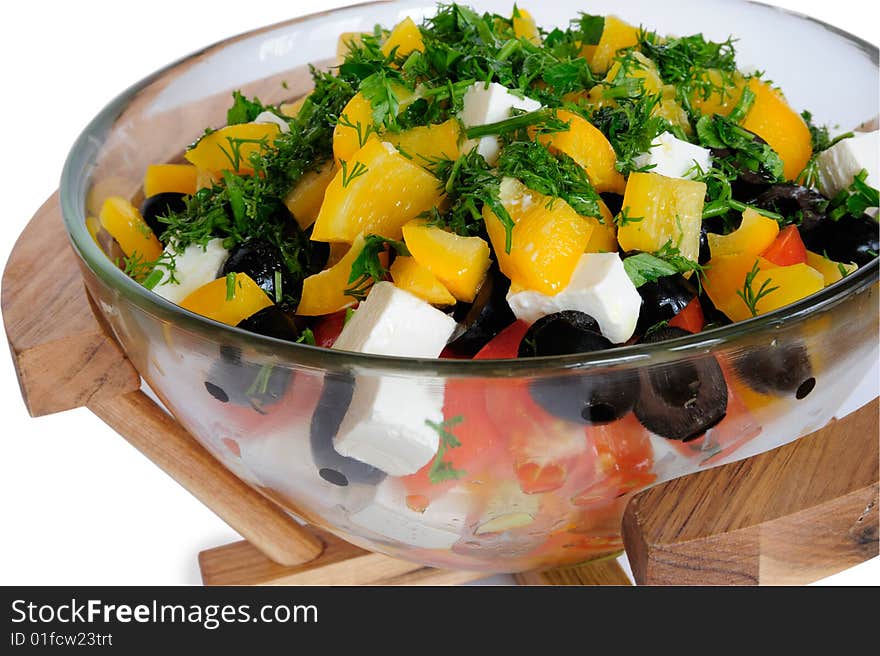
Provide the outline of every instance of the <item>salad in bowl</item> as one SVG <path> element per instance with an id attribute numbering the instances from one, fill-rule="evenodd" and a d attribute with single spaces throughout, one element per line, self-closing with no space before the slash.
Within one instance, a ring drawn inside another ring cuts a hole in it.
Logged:
<path id="1" fill-rule="evenodd" d="M 420 18 L 339 35 L 335 62 L 310 68 L 311 90 L 297 95 L 279 83 L 266 98 L 235 89 L 226 95 L 225 121 L 201 125 L 194 141 L 175 144 L 180 157 L 145 163 L 137 189 L 91 197 L 84 226 L 107 261 L 88 286 L 138 370 L 177 418 L 225 464 L 291 511 L 360 544 L 435 565 L 511 571 L 605 556 L 621 550 L 620 517 L 629 496 L 653 483 L 776 445 L 823 424 L 846 389 L 835 377 L 869 353 L 878 247 L 878 132 L 821 127 L 762 72 L 737 65 L 735 41 L 668 35 L 611 15 L 579 14 L 557 27 L 541 28 L 523 6 L 499 14 L 449 3 Z M 139 300 L 131 303 L 109 293 L 108 276 L 124 273 Z"/>

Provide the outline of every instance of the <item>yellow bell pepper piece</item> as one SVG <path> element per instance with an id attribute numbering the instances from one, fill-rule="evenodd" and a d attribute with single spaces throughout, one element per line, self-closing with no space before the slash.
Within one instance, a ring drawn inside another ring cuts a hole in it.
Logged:
<path id="1" fill-rule="evenodd" d="M 280 132 L 279 125 L 272 123 L 244 123 L 223 127 L 202 137 L 184 156 L 187 160 L 198 168 L 214 171 L 233 170 L 239 173 L 251 172 L 250 156 L 261 151 L 264 143 L 270 147 Z"/>
<path id="2" fill-rule="evenodd" d="M 489 244 L 478 236 L 467 237 L 448 232 L 439 227 L 429 225 L 426 221 L 417 219 L 404 225 L 402 231 L 404 240 L 414 260 L 434 275 L 451 293 L 456 299 L 467 302 L 472 302 L 484 280 L 491 263 Z"/>
<path id="3" fill-rule="evenodd" d="M 234 326 L 259 311 L 273 304 L 265 292 L 254 280 L 244 273 L 235 273 L 234 276 L 219 278 L 202 286 L 190 294 L 180 303 L 180 307 L 218 322 Z"/>
<path id="4" fill-rule="evenodd" d="M 514 33 L 516 37 L 525 39 L 537 45 L 541 44 L 540 34 L 535 21 L 530 12 L 524 9 L 516 8 L 512 18 L 512 22 Z"/>
<path id="5" fill-rule="evenodd" d="M 636 172 L 629 175 L 621 209 L 627 217 L 618 228 L 618 241 L 623 251 L 635 251 L 655 252 L 668 243 L 677 248 L 682 256 L 694 261 L 698 259 L 703 206 L 707 186 L 701 182 L 666 177 L 658 174 Z"/>
<path id="6" fill-rule="evenodd" d="M 316 221 L 327 188 L 340 168 L 334 160 L 322 164 L 319 169 L 305 174 L 290 191 L 284 201 L 285 205 L 291 213 L 301 229 L 305 230 Z"/>
<path id="7" fill-rule="evenodd" d="M 605 73 L 609 68 L 616 53 L 622 49 L 637 45 L 639 29 L 623 21 L 615 16 L 606 16 L 603 31 L 599 41 L 589 61 L 592 71 L 597 74 Z"/>
<path id="8" fill-rule="evenodd" d="M 197 170 L 195 166 L 187 164 L 161 164 L 148 166 L 145 174 L 144 185 L 144 196 L 148 197 L 163 193 L 171 192 L 191 195 L 196 192 L 196 186 Z"/>
<path id="9" fill-rule="evenodd" d="M 412 257 L 398 256 L 391 266 L 390 273 L 394 284 L 401 289 L 407 291 L 429 303 L 440 306 L 455 305 L 456 299 L 436 276 L 427 268 L 421 265 Z"/>
<path id="10" fill-rule="evenodd" d="M 738 229 L 727 235 L 722 235 L 711 233 L 707 234 L 710 251 L 712 257 L 742 253 L 758 255 L 767 250 L 776 238 L 779 232 L 778 223 L 773 219 L 761 215 L 751 208 L 747 208 L 743 213 L 742 223 Z"/>
<path id="11" fill-rule="evenodd" d="M 411 18 L 407 17 L 396 26 L 391 32 L 388 38 L 381 48 L 382 55 L 388 57 L 396 47 L 396 57 L 401 58 L 405 57 L 415 51 L 423 52 L 425 48 L 421 33 L 418 27 Z"/>
<path id="12" fill-rule="evenodd" d="M 823 256 L 807 250 L 807 265 L 821 273 L 824 279 L 826 287 L 840 280 L 845 276 L 857 270 L 858 266 L 854 264 L 841 263 L 833 261 Z"/>
<path id="13" fill-rule="evenodd" d="M 414 127 L 397 133 L 387 133 L 382 137 L 394 145 L 404 154 L 412 158 L 415 163 L 422 164 L 438 158 L 455 160 L 459 157 L 460 151 L 459 142 L 461 138 L 460 122 L 456 119 L 451 119 L 441 124 Z"/>
<path id="14" fill-rule="evenodd" d="M 144 262 L 151 262 L 157 260 L 163 251 L 163 246 L 143 219 L 138 210 L 127 200 L 118 196 L 111 196 L 105 200 L 99 214 L 100 223 L 103 227 L 118 243 L 125 255 L 130 258 L 135 254 Z"/>
<path id="15" fill-rule="evenodd" d="M 393 239 L 400 240 L 402 225 L 439 203 L 442 195 L 437 179 L 422 167 L 400 154 L 391 143 L 383 143 L 374 137 L 351 158 L 345 167 L 340 169 L 326 190 L 323 203 L 313 229 L 312 240 L 334 242 L 352 242 L 358 234 L 377 234 Z"/>
<path id="16" fill-rule="evenodd" d="M 300 303 L 295 313 L 302 316 L 319 316 L 333 313 L 356 304 L 357 300 L 353 297 L 346 295 L 345 291 L 354 285 L 349 282 L 353 263 L 363 250 L 365 243 L 363 236 L 359 234 L 353 242 L 350 249 L 337 263 L 321 272 L 308 277 L 304 280 Z"/>

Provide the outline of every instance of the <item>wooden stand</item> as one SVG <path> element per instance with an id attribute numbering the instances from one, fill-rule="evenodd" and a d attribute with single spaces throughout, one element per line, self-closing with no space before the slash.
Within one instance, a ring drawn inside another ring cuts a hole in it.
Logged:
<path id="1" fill-rule="evenodd" d="M 20 237 L 10 257 L 2 281 L 2 313 L 24 401 L 33 417 L 86 406 L 243 536 L 246 540 L 201 552 L 199 562 L 205 584 L 399 585 L 456 584 L 483 577 L 484 573 L 436 570 L 361 549 L 329 534 L 297 523 L 290 515 L 230 473 L 140 390 L 140 377 L 92 311 L 63 227 L 56 193 L 42 206 Z M 637 584 L 743 584 L 806 583 L 878 555 L 878 408 L 876 400 L 858 412 L 792 444 L 749 459 L 675 480 L 637 495 L 628 505 L 623 526 L 626 549 Z M 630 582 L 616 561 L 609 560 L 515 576 L 523 585 L 622 585 Z"/>

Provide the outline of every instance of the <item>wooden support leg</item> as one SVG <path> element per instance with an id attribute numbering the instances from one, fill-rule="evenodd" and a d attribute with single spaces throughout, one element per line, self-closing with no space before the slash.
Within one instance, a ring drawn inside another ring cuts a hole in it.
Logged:
<path id="1" fill-rule="evenodd" d="M 637 584 L 802 584 L 819 579 L 878 555 L 878 400 L 813 434 L 780 448 L 742 461 L 674 480 L 637 495 L 630 503 L 624 517 L 624 542 Z"/>

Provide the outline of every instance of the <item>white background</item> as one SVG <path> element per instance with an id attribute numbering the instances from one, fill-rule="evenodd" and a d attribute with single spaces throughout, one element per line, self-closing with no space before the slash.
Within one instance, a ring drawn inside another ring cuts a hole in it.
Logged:
<path id="1" fill-rule="evenodd" d="M 85 409 L 32 420 L 22 404 L 10 359 L 4 351 L 0 363 L 0 584 L 198 584 L 197 551 L 235 540 L 238 535 Z M 2 217 L 0 221 L 0 265 L 4 266 L 13 242 L 35 211 L 57 187 L 64 158 L 79 131 L 117 93 L 159 67 L 198 48 L 237 33 L 313 11 L 350 3 L 329 0 L 273 2 L 151 0 L 142 3 L 56 0 L 2 3 L 0 50 L 2 66 L 0 106 Z M 880 22 L 875 2 L 854 0 L 789 0 L 769 2 L 815 16 L 877 44 Z M 826 580 L 837 584 L 880 584 L 880 559 L 876 559 Z M 589 11 L 588 0 L 571 6 Z"/>

